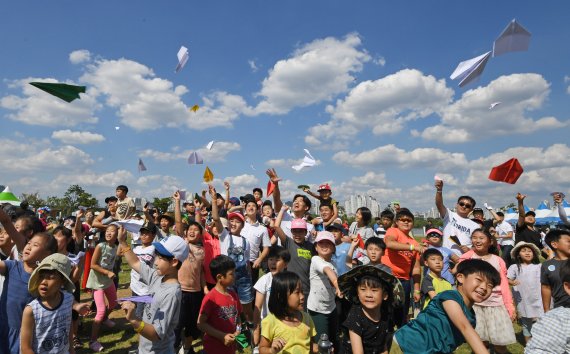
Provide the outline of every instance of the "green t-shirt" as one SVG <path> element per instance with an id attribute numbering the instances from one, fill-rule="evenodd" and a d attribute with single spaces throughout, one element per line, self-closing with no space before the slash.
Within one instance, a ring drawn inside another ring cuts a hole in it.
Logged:
<path id="1" fill-rule="evenodd" d="M 417 318 L 396 331 L 395 336 L 397 342 L 403 352 L 409 354 L 452 353 L 460 345 L 465 343 L 465 339 L 461 332 L 454 326 L 443 307 L 443 302 L 448 301 L 454 301 L 459 304 L 468 320 L 474 328 L 476 324 L 474 311 L 466 306 L 460 293 L 456 290 L 449 290 L 441 293 L 431 300 L 427 308 L 420 313 Z"/>

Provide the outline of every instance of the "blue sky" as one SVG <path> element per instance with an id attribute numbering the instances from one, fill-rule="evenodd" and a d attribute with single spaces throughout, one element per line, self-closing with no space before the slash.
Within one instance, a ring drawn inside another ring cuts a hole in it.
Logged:
<path id="1" fill-rule="evenodd" d="M 206 165 L 214 172 L 217 188 L 229 179 L 237 195 L 267 183 L 264 170 L 274 166 L 283 178 L 284 197 L 292 197 L 298 184 L 332 183 L 333 195 L 340 200 L 353 193 L 371 194 L 384 204 L 395 198 L 413 209 L 424 210 L 433 206 L 433 177 L 436 173 L 446 181 L 445 201 L 451 206 L 455 197 L 465 193 L 498 206 L 512 202 L 517 191 L 529 194 L 529 204 L 534 207 L 554 190 L 569 191 L 568 105 L 570 92 L 568 3 L 560 2 L 484 1 L 474 5 L 456 1 L 359 2 L 325 1 L 176 1 L 166 2 L 126 0 L 117 2 L 31 1 L 0 4 L 0 38 L 3 46 L 0 58 L 0 157 L 3 162 L 2 184 L 7 184 L 17 194 L 39 191 L 42 196 L 62 194 L 70 184 L 79 184 L 101 199 L 112 192 L 117 184 L 128 184 L 134 197 L 168 196 L 177 188 L 193 191 L 203 189 L 202 175 Z M 529 51 L 510 53 L 491 59 L 479 81 L 462 88 L 448 78 L 458 63 L 491 50 L 493 41 L 514 17 L 533 34 Z M 29 81 L 49 81 L 85 85 L 88 92 L 69 104 L 30 86 Z M 515 186 L 488 181 L 490 168 L 516 156 L 526 170 Z M 302 159 L 306 147 L 319 160 L 318 166 L 296 173 L 290 166 Z M 182 44 L 190 49 L 190 61 L 180 73 L 174 73 L 177 51 Z M 202 152 L 206 164 L 189 166 L 185 161 L 190 151 Z M 141 157 L 148 170 L 139 174 L 137 160 Z M 217 141 L 211 152 L 204 149 L 209 140 Z M 195 104 L 202 106 L 197 113 L 187 109 Z M 489 103 L 504 102 L 490 112 Z"/>

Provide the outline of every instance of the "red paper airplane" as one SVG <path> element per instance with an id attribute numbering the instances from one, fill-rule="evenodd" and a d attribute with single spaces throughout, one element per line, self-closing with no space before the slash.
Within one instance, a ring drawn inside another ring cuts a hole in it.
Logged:
<path id="1" fill-rule="evenodd" d="M 515 184 L 518 179 L 522 174 L 524 170 L 516 158 L 513 158 L 498 166 L 493 167 L 490 173 L 488 178 L 495 181 L 503 182 L 511 184 Z"/>

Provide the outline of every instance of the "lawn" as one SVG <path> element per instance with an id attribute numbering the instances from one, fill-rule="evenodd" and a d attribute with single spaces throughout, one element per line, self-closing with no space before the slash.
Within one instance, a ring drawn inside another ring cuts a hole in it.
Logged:
<path id="1" fill-rule="evenodd" d="M 103 353 L 125 354 L 130 350 L 136 349 L 138 345 L 138 337 L 131 325 L 127 323 L 124 317 L 123 311 L 121 309 L 111 312 L 110 317 L 116 324 L 114 328 L 106 328 L 102 326 L 99 339 L 105 349 Z M 127 264 L 123 261 L 122 270 L 119 274 L 119 281 L 118 298 L 130 296 L 131 292 L 129 287 L 130 279 L 130 269 Z M 93 315 L 82 319 L 83 327 L 80 331 L 79 335 L 84 347 L 75 352 L 79 354 L 86 353 L 92 353 L 88 346 L 91 329 L 91 324 L 93 320 Z M 516 354 L 520 354 L 524 352 L 524 347 L 519 343 L 524 343 L 524 338 L 522 337 L 521 328 L 516 323 L 515 328 L 517 335 L 518 343 L 508 346 L 510 353 Z M 466 344 L 456 350 L 456 354 L 466 354 L 471 353 L 470 347 Z M 81 298 L 83 302 L 87 302 L 91 301 L 91 295 L 83 291 Z M 245 353 L 250 353 L 250 350 L 246 350 Z"/>

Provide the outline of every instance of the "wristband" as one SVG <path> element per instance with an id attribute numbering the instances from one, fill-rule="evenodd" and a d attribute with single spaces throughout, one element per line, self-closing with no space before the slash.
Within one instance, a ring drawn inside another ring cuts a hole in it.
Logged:
<path id="1" fill-rule="evenodd" d="M 145 325 L 145 322 L 143 321 L 141 321 L 139 325 L 135 330 L 136 333 L 140 334 L 142 331 Z"/>
<path id="2" fill-rule="evenodd" d="M 413 251 L 414 251 L 414 245 L 412 244 L 410 244 L 410 249 L 408 250 Z"/>

